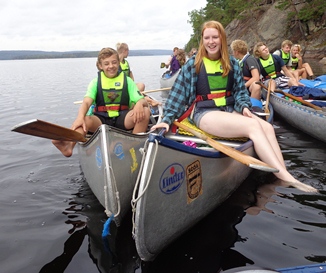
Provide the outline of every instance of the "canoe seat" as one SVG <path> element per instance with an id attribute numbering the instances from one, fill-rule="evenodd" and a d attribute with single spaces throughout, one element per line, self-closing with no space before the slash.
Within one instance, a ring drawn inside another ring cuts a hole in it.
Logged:
<path id="1" fill-rule="evenodd" d="M 244 137 L 230 138 L 221 137 L 212 135 L 208 133 L 203 131 L 190 122 L 188 122 L 190 121 L 186 118 L 179 123 L 181 123 L 192 129 L 196 130 L 196 131 L 201 133 L 211 138 L 221 140 L 226 140 L 233 141 L 244 142 L 248 141 L 248 138 Z M 193 136 L 194 135 L 190 133 L 181 128 L 178 128 L 178 134 L 183 135 Z"/>

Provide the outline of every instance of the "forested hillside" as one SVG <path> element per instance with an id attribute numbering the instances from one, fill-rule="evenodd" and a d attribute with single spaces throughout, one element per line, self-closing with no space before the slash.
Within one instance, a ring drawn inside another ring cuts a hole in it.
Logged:
<path id="1" fill-rule="evenodd" d="M 302 44 L 307 52 L 311 57 L 320 58 L 325 56 L 326 40 L 326 6 L 324 0 L 281 0 L 277 1 L 269 0 L 207 0 L 207 5 L 202 9 L 189 12 L 189 22 L 192 26 L 194 32 L 186 46 L 186 51 L 188 51 L 193 47 L 197 47 L 200 39 L 200 31 L 202 23 L 209 20 L 219 20 L 224 26 L 228 35 L 228 43 L 235 39 L 245 39 L 251 47 L 255 42 L 260 41 L 267 42 L 272 49 L 280 46 L 282 40 L 289 39 L 296 43 Z"/>

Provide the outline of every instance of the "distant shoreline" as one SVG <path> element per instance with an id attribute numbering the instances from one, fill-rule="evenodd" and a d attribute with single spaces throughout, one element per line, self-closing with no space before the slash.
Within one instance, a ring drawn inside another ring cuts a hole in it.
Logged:
<path id="1" fill-rule="evenodd" d="M 14 60 L 37 59 L 44 59 L 67 58 L 84 58 L 97 57 L 99 52 L 100 51 L 70 51 L 66 52 L 48 51 L 44 51 L 22 50 L 4 50 L 0 52 L 0 60 Z M 170 55 L 172 50 L 151 49 L 153 50 L 129 50 L 129 56 L 147 56 L 166 55 Z"/>

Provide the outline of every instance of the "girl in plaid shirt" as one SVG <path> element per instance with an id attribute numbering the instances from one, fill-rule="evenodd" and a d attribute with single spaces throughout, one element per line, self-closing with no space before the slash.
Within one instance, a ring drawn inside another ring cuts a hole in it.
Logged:
<path id="1" fill-rule="evenodd" d="M 249 96 L 244 84 L 242 72 L 235 58 L 229 55 L 227 45 L 226 33 L 222 25 L 216 21 L 209 21 L 203 24 L 200 44 L 197 54 L 194 56 L 184 65 L 173 86 L 164 107 L 164 116 L 161 123 L 152 127 L 153 130 L 160 128 L 165 128 L 167 132 L 174 120 L 180 118 L 185 111 L 195 103 L 195 107 L 193 113 L 193 121 L 198 128 L 211 134 L 226 138 L 239 137 L 248 137 L 253 141 L 255 150 L 260 159 L 280 171 L 274 175 L 285 183 L 283 185 L 290 185 L 305 191 L 311 192 L 316 191 L 316 189 L 297 180 L 287 171 L 281 151 L 277 141 L 274 129 L 271 124 L 256 116 L 251 111 L 251 104 Z"/>

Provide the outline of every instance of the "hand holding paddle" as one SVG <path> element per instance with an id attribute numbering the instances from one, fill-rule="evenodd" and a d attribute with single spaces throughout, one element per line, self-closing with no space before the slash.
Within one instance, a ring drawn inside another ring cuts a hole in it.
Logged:
<path id="1" fill-rule="evenodd" d="M 243 164 L 247 165 L 249 167 L 267 172 L 279 172 L 279 170 L 270 166 L 263 162 L 255 158 L 241 152 L 231 147 L 229 147 L 217 141 L 216 141 L 209 137 L 183 124 L 176 121 L 175 120 L 174 124 L 179 127 L 191 133 L 197 137 L 205 141 L 214 148 L 219 151 Z"/>

